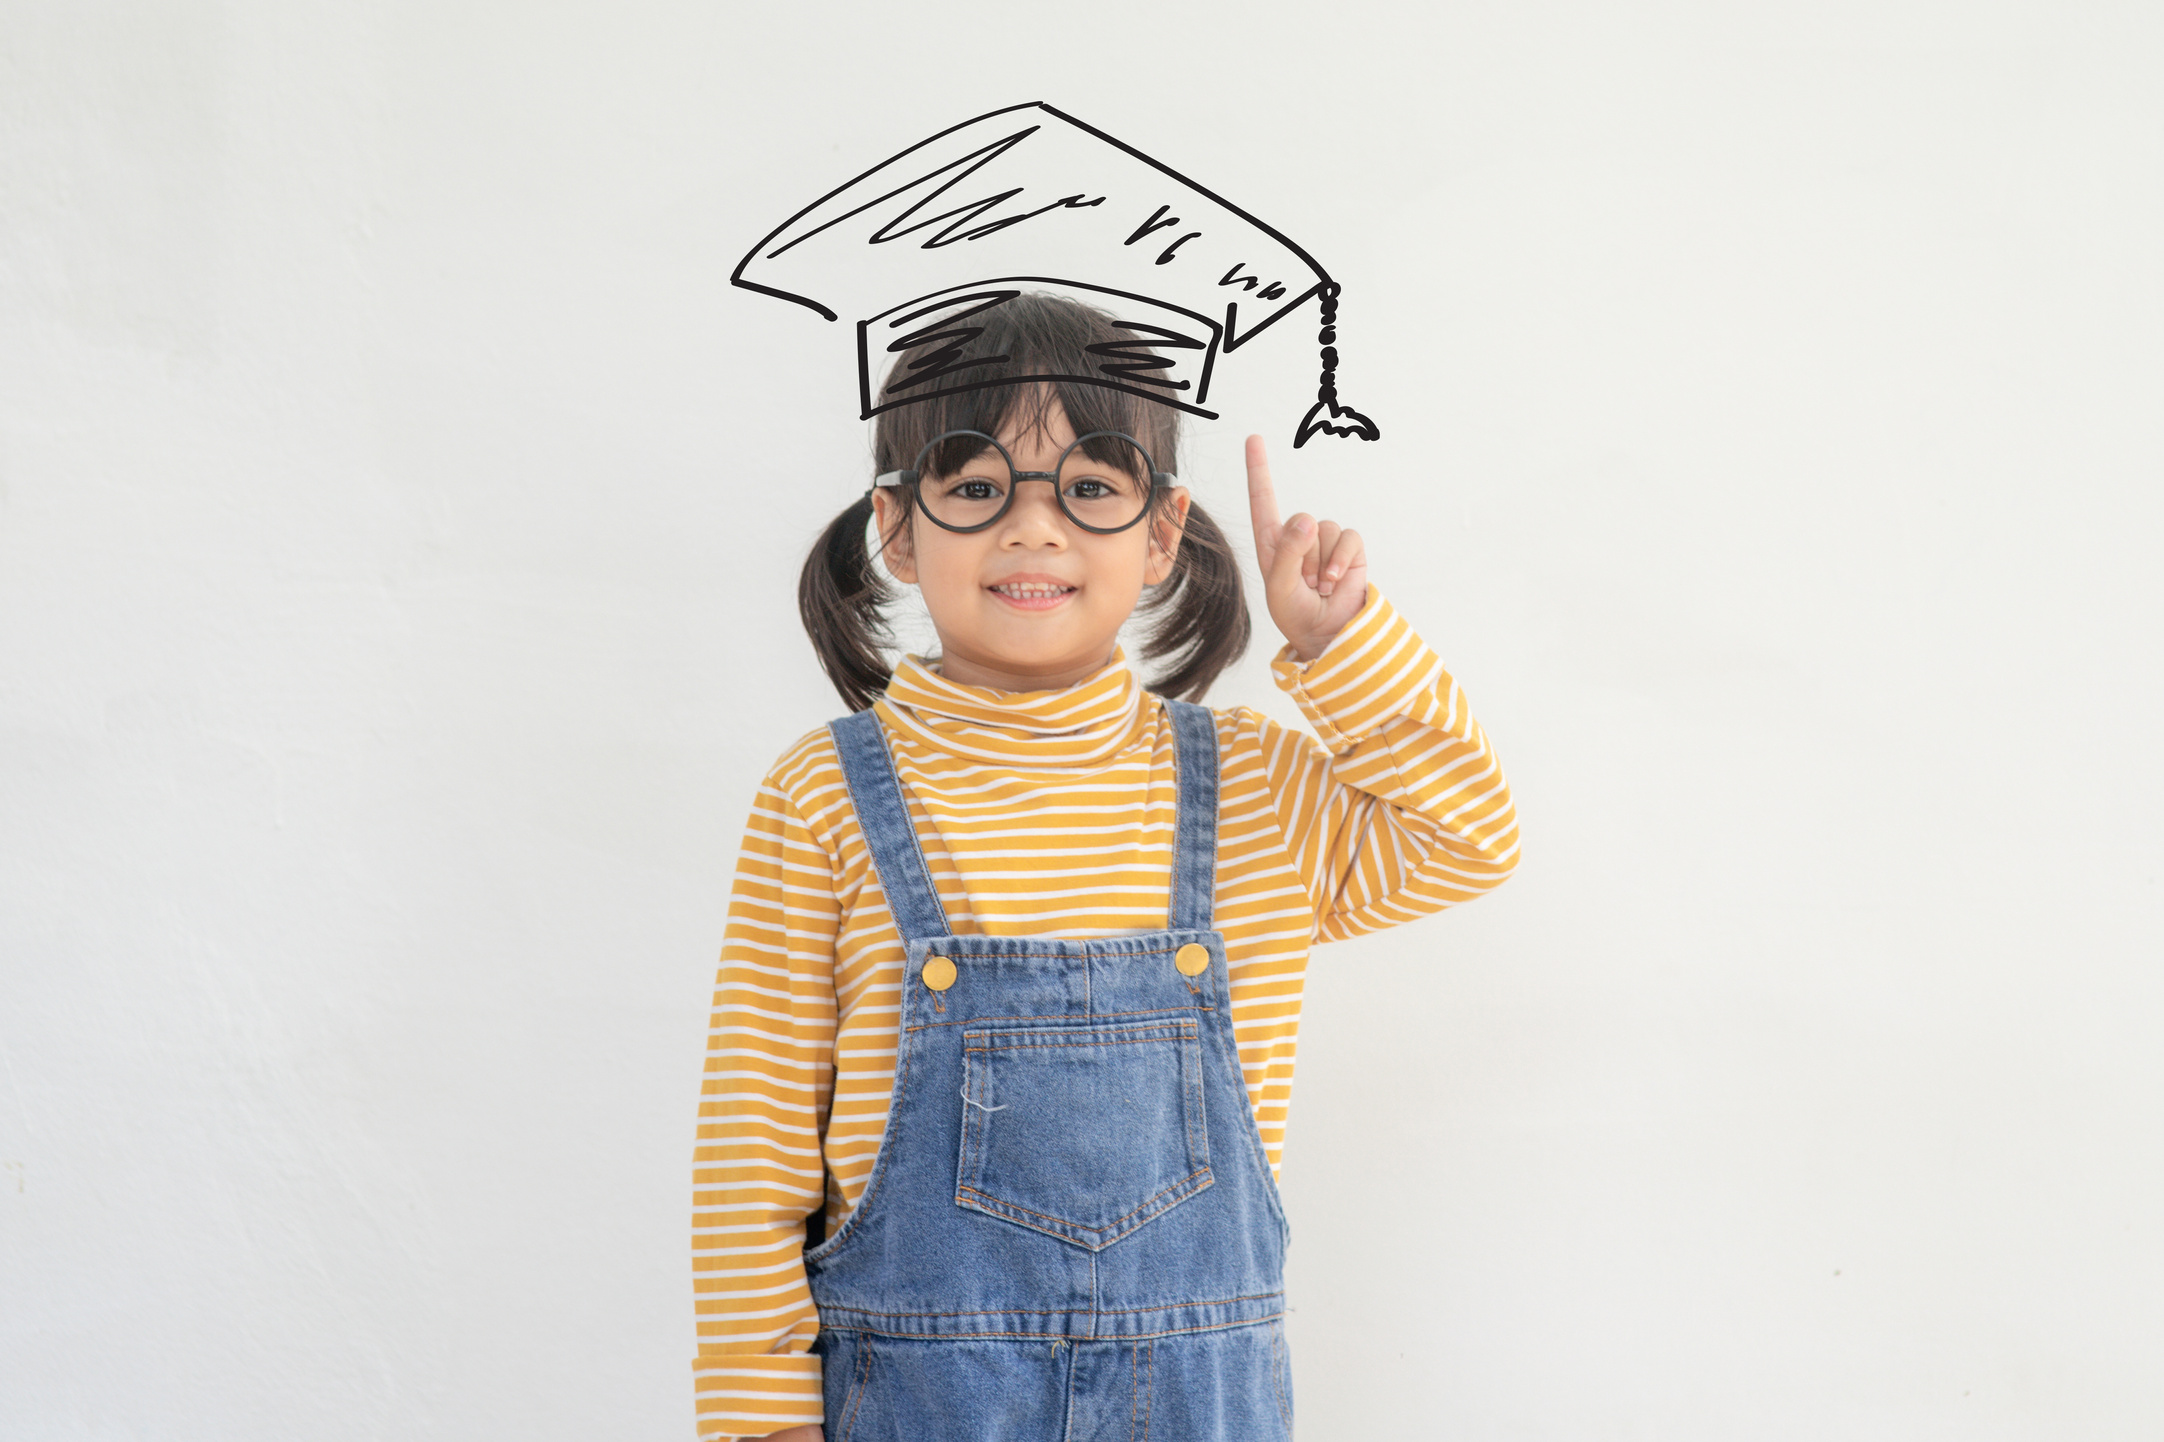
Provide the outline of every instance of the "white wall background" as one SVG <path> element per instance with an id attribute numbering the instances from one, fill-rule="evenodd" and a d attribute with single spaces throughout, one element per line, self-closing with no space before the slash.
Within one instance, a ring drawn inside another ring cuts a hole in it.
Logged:
<path id="1" fill-rule="evenodd" d="M 2164 1023 L 2158 551 L 2164 517 L 2164 12 L 2141 3 L 1513 4 L 947 7 L 0 0 L 0 1435 L 10 1439 L 688 1439 L 688 1174 L 696 1075 L 730 868 L 752 786 L 782 745 L 837 710 L 794 627 L 790 585 L 804 545 L 864 477 L 848 330 L 726 284 L 734 259 L 781 216 L 908 141 L 995 105 L 1042 97 L 1133 140 L 1288 228 L 1346 283 L 1343 386 L 1387 437 L 1284 452 L 1314 366 L 1307 319 L 1226 363 L 1224 421 L 1198 429 L 1185 466 L 1205 501 L 1240 518 L 1239 436 L 1269 433 L 1291 498 L 1367 528 L 1380 580 L 1467 682 L 1521 798 L 1527 862 L 1505 891 L 1455 915 L 1317 954 L 1289 1157 L 1302 1435 L 1488 1439 L 2155 1438 L 2164 1425 Z M 1214 698 L 1276 707 L 1259 655 Z"/>

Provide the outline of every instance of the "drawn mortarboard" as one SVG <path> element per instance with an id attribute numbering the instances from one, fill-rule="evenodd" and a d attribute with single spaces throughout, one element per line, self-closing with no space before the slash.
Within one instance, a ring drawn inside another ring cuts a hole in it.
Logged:
<path id="1" fill-rule="evenodd" d="M 921 141 L 819 198 L 764 237 L 735 268 L 733 284 L 856 322 L 863 417 L 938 395 L 1036 378 L 1106 385 L 1214 419 L 1207 403 L 1217 362 L 1314 297 L 1320 301 L 1320 384 L 1293 445 L 1317 433 L 1378 439 L 1376 423 L 1339 402 L 1335 388 L 1337 284 L 1309 254 L 1273 227 L 1110 135 L 1040 102 L 993 110 Z M 977 346 L 983 327 L 970 323 L 1028 291 L 1061 291 L 1106 309 L 1135 342 L 1098 347 L 1094 375 L 1045 377 Z M 939 341 L 928 363 L 875 389 L 890 355 Z"/>

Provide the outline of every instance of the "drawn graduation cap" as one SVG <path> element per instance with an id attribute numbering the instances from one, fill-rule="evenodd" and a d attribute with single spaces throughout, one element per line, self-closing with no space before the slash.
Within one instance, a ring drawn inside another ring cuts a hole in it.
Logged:
<path id="1" fill-rule="evenodd" d="M 1219 355 L 1232 353 L 1315 296 L 1320 302 L 1320 384 L 1296 435 L 1296 448 L 1317 433 L 1379 439 L 1376 423 L 1340 402 L 1335 388 L 1337 284 L 1309 254 L 1273 227 L 1114 137 L 1040 102 L 992 111 L 923 140 L 822 196 L 771 232 L 737 264 L 733 284 L 804 305 L 831 321 L 847 315 L 856 321 L 863 417 L 944 394 L 1041 378 L 1087 383 L 1142 395 L 1203 417 Z M 1050 377 L 979 345 L 983 317 L 1028 291 L 1063 292 L 1107 310 L 1134 341 L 1095 347 L 1096 373 Z M 937 341 L 928 362 L 874 390 L 887 366 L 882 358 Z"/>

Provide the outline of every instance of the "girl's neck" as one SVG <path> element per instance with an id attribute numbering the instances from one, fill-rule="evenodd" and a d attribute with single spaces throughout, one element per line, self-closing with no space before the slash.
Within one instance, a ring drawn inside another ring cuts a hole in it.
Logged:
<path id="1" fill-rule="evenodd" d="M 1014 692 L 1055 691 L 1078 685 L 1096 675 L 1112 662 L 1117 645 L 1089 664 L 1024 671 L 985 665 L 963 656 L 944 653 L 937 664 L 938 673 L 946 680 L 960 685 Z"/>

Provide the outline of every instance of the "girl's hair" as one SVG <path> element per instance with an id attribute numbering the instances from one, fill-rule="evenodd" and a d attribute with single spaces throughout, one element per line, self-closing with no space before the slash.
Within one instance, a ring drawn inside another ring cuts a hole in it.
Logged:
<path id="1" fill-rule="evenodd" d="M 1180 414 L 1174 407 L 1102 386 L 1063 380 L 1030 380 L 930 398 L 879 413 L 875 429 L 875 472 L 910 469 L 928 440 L 946 431 L 973 430 L 996 436 L 1014 418 L 1023 434 L 1043 424 L 1055 401 L 1077 434 L 1118 430 L 1139 439 L 1159 469 L 1176 471 Z M 1150 689 L 1179 698 L 1198 700 L 1226 667 L 1244 653 L 1251 632 L 1239 566 L 1222 532 L 1201 506 L 1190 503 L 1172 572 L 1136 608 L 1145 623 L 1140 654 L 1163 667 Z M 799 610 L 823 669 L 850 708 L 862 709 L 878 698 L 892 677 L 892 638 L 884 608 L 899 597 L 877 568 L 868 534 L 874 511 L 868 491 L 828 525 L 800 572 Z M 1007 356 L 1012 369 L 1027 376 L 1089 374 L 1105 354 L 1133 355 L 1143 347 L 1107 313 L 1075 300 L 1027 292 L 971 321 L 983 327 L 979 353 Z M 888 381 L 951 343 L 936 338 L 898 357 Z M 1158 492 L 1145 528 L 1178 523 L 1168 490 Z M 895 488 L 902 515 L 896 534 L 915 519 L 915 485 Z"/>

